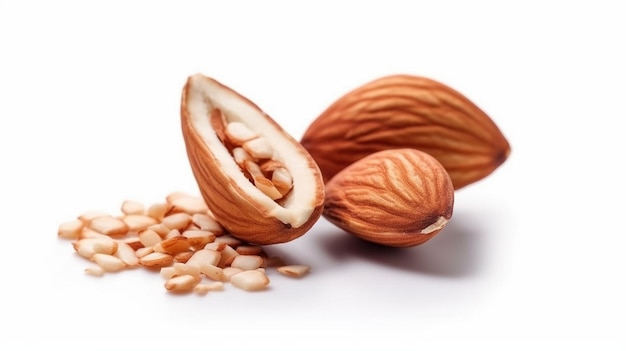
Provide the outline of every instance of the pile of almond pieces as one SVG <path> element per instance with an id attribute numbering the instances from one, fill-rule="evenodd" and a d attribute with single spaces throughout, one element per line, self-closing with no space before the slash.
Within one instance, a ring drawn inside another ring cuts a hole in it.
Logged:
<path id="1" fill-rule="evenodd" d="M 160 270 L 160 275 L 166 280 L 164 286 L 167 291 L 174 293 L 196 292 L 203 295 L 211 291 L 223 290 L 224 284 L 230 282 L 233 286 L 249 291 L 264 290 L 270 283 L 266 269 L 271 267 L 288 277 L 300 277 L 309 272 L 309 265 L 287 265 L 278 257 L 267 255 L 262 247 L 244 242 L 230 235 L 214 218 L 202 198 L 182 192 L 173 192 L 166 196 L 165 202 L 152 204 L 148 208 L 138 201 L 126 200 L 121 205 L 121 216 L 98 211 L 85 212 L 75 219 L 60 224 L 58 231 L 59 238 L 71 240 L 76 253 L 94 263 L 84 270 L 89 275 L 102 276 L 106 273 L 141 267 L 153 270 Z"/>

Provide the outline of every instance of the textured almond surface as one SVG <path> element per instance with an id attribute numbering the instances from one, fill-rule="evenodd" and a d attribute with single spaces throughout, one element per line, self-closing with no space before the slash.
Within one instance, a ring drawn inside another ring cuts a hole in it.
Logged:
<path id="1" fill-rule="evenodd" d="M 370 155 L 346 168 L 335 176 L 326 186 L 326 202 L 323 214 L 328 220 L 344 230 L 366 240 L 384 245 L 402 247 L 422 244 L 438 233 L 452 216 L 454 197 L 454 189 L 449 176 L 439 162 L 426 153 L 413 149 L 384 150 Z"/>
<path id="2" fill-rule="evenodd" d="M 398 148 L 414 148 L 431 154 L 447 169 L 456 190 L 487 176 L 506 160 L 510 152 L 510 146 L 495 123 L 478 107 L 463 95 L 448 86 L 428 78 L 406 75 L 395 75 L 381 78 L 368 83 L 348 93 L 336 101 L 309 126 L 301 141 L 317 162 L 326 182 L 348 165 L 374 152 Z"/>

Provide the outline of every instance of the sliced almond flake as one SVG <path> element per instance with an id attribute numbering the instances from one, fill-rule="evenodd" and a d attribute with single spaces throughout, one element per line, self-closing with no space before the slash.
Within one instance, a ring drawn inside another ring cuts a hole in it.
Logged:
<path id="1" fill-rule="evenodd" d="M 194 286 L 194 292 L 195 292 L 202 295 L 206 294 L 211 291 L 222 291 L 224 288 L 224 283 L 220 281 L 212 281 L 214 282 L 198 284 L 195 288 Z"/>
<path id="2" fill-rule="evenodd" d="M 213 217 L 207 214 L 203 214 L 197 213 L 192 216 L 192 223 L 198 226 L 199 229 L 209 231 L 217 235 L 222 234 L 223 228 Z"/>
<path id="3" fill-rule="evenodd" d="M 266 274 L 256 270 L 248 270 L 235 274 L 230 277 L 230 283 L 234 286 L 247 291 L 257 291 L 265 289 L 269 285 L 270 281 Z"/>
<path id="4" fill-rule="evenodd" d="M 103 234 L 92 229 L 88 227 L 83 227 L 79 236 L 80 239 L 87 238 L 106 238 L 110 239 L 111 237 L 105 234 Z"/>
<path id="5" fill-rule="evenodd" d="M 171 230 L 172 229 L 184 230 L 191 222 L 191 215 L 183 212 L 177 213 L 169 215 L 163 218 L 161 224 L 167 228 Z"/>
<path id="6" fill-rule="evenodd" d="M 190 265 L 196 265 L 199 267 L 206 264 L 211 265 L 217 265 L 219 262 L 221 257 L 221 253 L 213 250 L 202 249 L 195 252 L 191 257 L 186 263 Z"/>
<path id="7" fill-rule="evenodd" d="M 199 267 L 195 265 L 191 265 L 183 263 L 174 263 L 172 267 L 176 270 L 176 275 L 182 275 L 186 274 L 199 277 L 201 273 L 201 271 Z"/>
<path id="8" fill-rule="evenodd" d="M 140 258 L 140 264 L 146 267 L 163 267 L 172 265 L 174 260 L 172 256 L 170 255 L 158 252 L 153 252 L 149 254 Z"/>
<path id="9" fill-rule="evenodd" d="M 276 269 L 278 272 L 291 277 L 295 277 L 296 278 L 301 277 L 308 273 L 310 269 L 310 266 L 306 265 L 288 265 L 284 266 L 281 266 Z"/>
<path id="10" fill-rule="evenodd" d="M 144 247 L 140 248 L 135 251 L 136 256 L 140 259 L 154 252 L 153 246 L 148 246 L 150 247 Z"/>
<path id="11" fill-rule="evenodd" d="M 58 237 L 63 239 L 67 239 L 74 240 L 79 238 L 81 233 L 84 226 L 84 222 L 79 219 L 71 220 L 60 224 L 58 228 Z"/>
<path id="12" fill-rule="evenodd" d="M 208 208 L 204 200 L 200 197 L 195 196 L 193 197 L 183 197 L 174 199 L 171 203 L 171 207 L 167 214 L 179 213 L 183 212 L 192 215 L 198 213 L 203 214 L 207 214 Z"/>
<path id="13" fill-rule="evenodd" d="M 283 165 L 283 164 L 276 160 L 272 159 L 267 159 L 260 163 L 259 162 L 259 167 L 263 174 L 272 174 L 276 169 L 285 167 Z"/>
<path id="14" fill-rule="evenodd" d="M 256 187 L 260 190 L 266 195 L 273 200 L 277 200 L 281 199 L 283 195 L 274 184 L 272 181 L 264 177 L 260 177 L 258 178 L 254 178 L 254 183 Z"/>
<path id="15" fill-rule="evenodd" d="M 138 236 L 142 244 L 146 247 L 154 246 L 162 241 L 162 238 L 155 232 L 149 229 L 147 229 L 138 234 Z"/>
<path id="16" fill-rule="evenodd" d="M 236 238 L 230 235 L 224 235 L 215 238 L 214 242 L 219 243 L 223 243 L 233 248 L 237 247 L 243 243 L 242 240 Z"/>
<path id="17" fill-rule="evenodd" d="M 102 211 L 94 210 L 93 211 L 89 211 L 85 212 L 78 216 L 78 219 L 82 221 L 86 224 L 88 224 L 94 219 L 99 217 L 103 217 L 110 216 L 110 214 L 106 212 Z"/>
<path id="18" fill-rule="evenodd" d="M 186 251 L 188 252 L 183 252 L 179 253 L 174 256 L 174 260 L 177 262 L 183 263 L 187 263 L 194 253 L 193 251 Z"/>
<path id="19" fill-rule="evenodd" d="M 237 255 L 233 260 L 229 266 L 239 268 L 243 270 L 254 270 L 263 266 L 264 260 L 260 256 L 254 255 Z"/>
<path id="20" fill-rule="evenodd" d="M 209 243 L 204 246 L 204 249 L 212 250 L 220 252 L 227 246 L 228 246 L 226 243 L 222 242 L 214 242 L 216 241 Z"/>
<path id="21" fill-rule="evenodd" d="M 235 249 L 230 246 L 226 245 L 220 253 L 221 253 L 220 262 L 219 260 L 218 266 L 223 268 L 230 265 L 234 258 L 238 256 L 239 255 L 235 250 Z"/>
<path id="22" fill-rule="evenodd" d="M 193 255 L 187 262 L 186 264 L 191 266 L 195 266 L 199 268 L 201 273 L 205 274 L 209 279 L 220 281 L 224 279 L 223 273 L 221 268 L 216 266 L 215 262 L 219 262 L 221 255 L 219 252 L 210 250 L 203 250 L 196 251 Z"/>
<path id="23" fill-rule="evenodd" d="M 102 238 L 102 239 L 94 241 L 93 248 L 94 253 L 97 253 L 111 255 L 115 254 L 118 249 L 118 244 L 115 240 Z"/>
<path id="24" fill-rule="evenodd" d="M 127 225 L 129 231 L 135 233 L 146 229 L 152 225 L 157 224 L 157 220 L 149 216 L 140 214 L 133 214 L 122 217 L 122 221 Z"/>
<path id="25" fill-rule="evenodd" d="M 173 229 L 170 229 L 165 226 L 161 223 L 157 223 L 152 225 L 145 229 L 153 230 L 154 231 L 162 237 L 164 237 Z"/>
<path id="26" fill-rule="evenodd" d="M 158 221 L 162 220 L 165 215 L 169 210 L 170 206 L 168 203 L 154 203 L 147 209 L 146 214 L 151 217 L 157 220 Z"/>
<path id="27" fill-rule="evenodd" d="M 91 260 L 96 253 L 95 248 L 96 244 L 106 245 L 107 241 L 108 242 L 114 241 L 108 237 L 103 238 L 90 238 L 80 239 L 72 243 L 73 247 L 78 254 L 83 257 Z"/>
<path id="28" fill-rule="evenodd" d="M 216 237 L 213 233 L 203 230 L 187 230 L 181 235 L 188 239 L 191 246 L 198 248 L 202 248 L 207 244 L 215 241 Z"/>
<path id="29" fill-rule="evenodd" d="M 166 202 L 170 204 L 176 200 L 182 198 L 192 197 L 195 195 L 192 195 L 186 192 L 180 191 L 176 191 L 172 192 L 166 196 Z"/>
<path id="30" fill-rule="evenodd" d="M 89 223 L 89 227 L 94 230 L 103 234 L 111 236 L 122 236 L 128 233 L 128 227 L 121 219 L 110 216 L 100 216 L 92 219 Z"/>
<path id="31" fill-rule="evenodd" d="M 175 236 L 164 240 L 154 245 L 154 251 L 164 253 L 171 255 L 175 255 L 179 253 L 188 251 L 191 246 L 190 242 L 187 237 L 181 236 Z"/>
<path id="32" fill-rule="evenodd" d="M 273 157 L 274 152 L 272 148 L 265 138 L 259 137 L 260 138 L 253 139 L 243 143 L 242 148 L 243 146 L 244 150 L 254 158 L 261 159 L 269 159 Z"/>
<path id="33" fill-rule="evenodd" d="M 99 266 L 106 272 L 116 272 L 124 269 L 126 266 L 124 262 L 118 258 L 114 256 L 105 254 L 94 254 L 93 259 L 96 263 Z"/>
<path id="34" fill-rule="evenodd" d="M 263 248 L 259 246 L 249 245 L 240 245 L 236 247 L 236 252 L 240 254 L 241 255 L 259 255 L 263 252 Z"/>
<path id="35" fill-rule="evenodd" d="M 245 163 L 245 170 L 249 172 L 253 180 L 255 186 L 271 199 L 276 200 L 282 197 L 280 193 L 276 188 L 270 179 L 266 179 L 264 175 L 257 164 L 249 161 Z"/>
<path id="36" fill-rule="evenodd" d="M 171 278 L 166 281 L 164 285 L 167 290 L 171 292 L 181 293 L 184 292 L 188 292 L 192 291 L 195 286 L 200 282 L 200 278 L 189 275 L 182 275 L 176 276 Z"/>
<path id="37" fill-rule="evenodd" d="M 126 242 L 120 241 L 118 244 L 117 250 L 114 255 L 121 260 L 129 267 L 139 267 L 139 259 L 136 254 L 134 249 Z"/>
<path id="38" fill-rule="evenodd" d="M 225 133 L 227 138 L 235 145 L 241 145 L 248 141 L 259 137 L 259 135 L 251 129 L 244 123 L 235 121 L 227 124 L 225 128 Z"/>
<path id="39" fill-rule="evenodd" d="M 105 272 L 103 268 L 99 266 L 95 265 L 96 266 L 91 266 L 84 269 L 86 270 L 84 270 L 86 274 L 99 277 L 103 276 Z"/>
<path id="40" fill-rule="evenodd" d="M 200 269 L 202 273 L 203 274 L 208 278 L 215 281 L 224 281 L 225 279 L 222 268 L 212 265 L 201 265 Z"/>
<path id="41" fill-rule="evenodd" d="M 293 180 L 291 175 L 287 169 L 283 168 L 278 168 L 273 171 L 271 181 L 283 196 L 289 191 L 292 187 Z"/>
<path id="42" fill-rule="evenodd" d="M 200 283 L 193 288 L 193 292 L 194 292 L 200 295 L 206 295 L 210 290 L 209 286 L 206 284 Z"/>
<path id="43" fill-rule="evenodd" d="M 237 147 L 232 150 L 232 152 L 233 158 L 239 167 L 243 169 L 246 162 L 251 161 L 249 162 L 254 162 L 254 160 L 250 154 L 242 148 L 241 147 Z"/>
<path id="44" fill-rule="evenodd" d="M 126 215 L 141 215 L 145 214 L 146 210 L 144 205 L 140 202 L 132 200 L 126 200 L 122 203 L 121 207 L 121 211 Z"/>

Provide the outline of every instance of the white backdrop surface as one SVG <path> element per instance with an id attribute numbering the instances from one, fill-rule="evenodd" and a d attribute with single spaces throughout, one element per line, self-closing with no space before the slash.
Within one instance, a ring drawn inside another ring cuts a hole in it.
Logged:
<path id="1" fill-rule="evenodd" d="M 624 13 L 617 1 L 530 1 L 522 3 L 487 1 L 364 1 L 360 2 L 216 1 L 0 1 L 0 189 L 2 228 L 0 311 L 0 349 L 17 350 L 56 346 L 69 350 L 218 348 L 271 350 L 468 349 L 624 349 L 626 230 L 622 222 L 625 196 L 623 167 L 626 67 Z M 464 93 L 491 116 L 512 144 L 511 158 L 489 177 L 456 193 L 455 214 L 446 230 L 422 246 L 401 250 L 380 248 L 360 242 L 321 219 L 303 238 L 267 250 L 312 268 L 310 275 L 298 281 L 274 274 L 268 292 L 248 293 L 231 288 L 204 296 L 166 294 L 160 276 L 136 269 L 95 279 L 82 273 L 87 263 L 75 255 L 69 242 L 56 238 L 57 225 L 89 209 L 116 212 L 124 199 L 155 203 L 172 191 L 198 192 L 186 159 L 179 123 L 179 95 L 187 76 L 199 72 L 214 77 L 255 102 L 297 139 L 332 101 L 361 84 L 387 74 L 402 73 L 427 76 L 445 83 Z"/>

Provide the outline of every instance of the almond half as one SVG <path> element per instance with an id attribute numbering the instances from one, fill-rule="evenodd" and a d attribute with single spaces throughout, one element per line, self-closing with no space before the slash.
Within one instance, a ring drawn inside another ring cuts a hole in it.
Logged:
<path id="1" fill-rule="evenodd" d="M 307 150 L 258 107 L 240 94 L 207 76 L 197 74 L 188 78 L 182 94 L 181 109 L 182 129 L 189 161 L 201 193 L 215 219 L 234 236 L 255 244 L 274 244 L 290 241 L 304 234 L 320 218 L 324 200 L 324 186 L 320 170 Z M 265 162 L 279 163 L 291 176 L 290 183 L 286 188 L 283 183 L 273 183 L 270 171 L 263 171 Z"/>
<path id="2" fill-rule="evenodd" d="M 509 157 L 510 145 L 496 125 L 488 115 L 462 94 L 448 86 L 428 78 L 409 75 L 393 75 L 380 78 L 363 85 L 341 97 L 325 110 L 306 130 L 301 141 L 317 162 L 327 182 L 343 168 L 368 155 L 378 151 L 400 148 L 414 148 L 428 153 L 437 159 L 447 170 L 456 189 L 464 187 L 489 175 Z"/>

